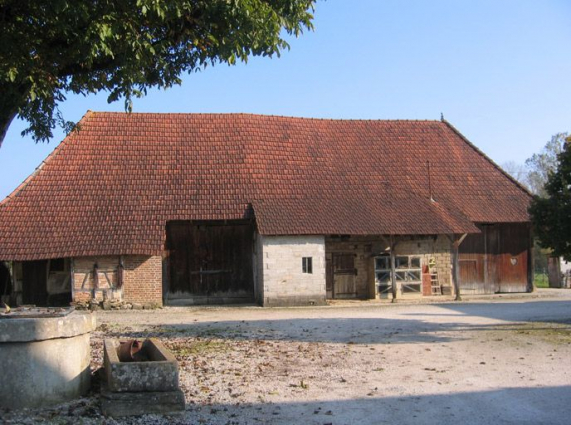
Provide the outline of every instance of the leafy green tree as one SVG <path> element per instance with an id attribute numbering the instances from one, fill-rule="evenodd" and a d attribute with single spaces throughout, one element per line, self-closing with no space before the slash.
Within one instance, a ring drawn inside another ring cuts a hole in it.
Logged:
<path id="1" fill-rule="evenodd" d="M 536 235 L 542 247 L 553 249 L 552 255 L 562 257 L 567 261 L 571 261 L 571 136 L 566 139 L 562 151 L 558 156 L 558 161 L 556 171 L 549 175 L 545 188 L 546 197 L 535 196 L 530 207 L 530 212 Z"/>
<path id="2" fill-rule="evenodd" d="M 131 111 L 133 98 L 143 96 L 150 87 L 166 88 L 181 82 L 180 76 L 218 63 L 234 64 L 251 56 L 275 56 L 288 47 L 284 34 L 299 36 L 305 29 L 312 29 L 314 0 L 59 0 L 41 1 L 0 0 L 0 146 L 13 119 L 17 116 L 27 121 L 29 126 L 22 134 L 30 134 L 37 141 L 48 141 L 56 125 L 74 126 L 64 120 L 58 108 L 68 93 L 85 94 L 107 91 L 109 103 L 124 98 L 126 110 Z"/>

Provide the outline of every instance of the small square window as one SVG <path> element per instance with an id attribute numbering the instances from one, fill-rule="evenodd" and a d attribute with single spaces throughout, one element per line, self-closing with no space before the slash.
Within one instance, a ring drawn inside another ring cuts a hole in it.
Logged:
<path id="1" fill-rule="evenodd" d="M 303 257 L 302 260 L 302 269 L 303 273 L 304 273 L 312 274 L 312 257 Z"/>

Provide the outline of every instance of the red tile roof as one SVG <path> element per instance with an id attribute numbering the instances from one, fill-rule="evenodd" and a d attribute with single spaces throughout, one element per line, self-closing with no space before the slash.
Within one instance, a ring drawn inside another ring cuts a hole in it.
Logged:
<path id="1" fill-rule="evenodd" d="M 216 220 L 249 218 L 253 210 L 261 234 L 430 234 L 476 232 L 473 222 L 527 222 L 529 194 L 465 139 L 449 123 L 437 121 L 324 120 L 239 114 L 137 114 L 88 112 L 80 123 L 80 131 L 69 135 L 33 175 L 0 204 L 0 259 L 21 260 L 74 256 L 130 254 L 160 254 L 164 245 L 166 222 L 170 220 Z M 432 196 L 437 202 L 429 201 L 428 161 L 430 161 Z"/>

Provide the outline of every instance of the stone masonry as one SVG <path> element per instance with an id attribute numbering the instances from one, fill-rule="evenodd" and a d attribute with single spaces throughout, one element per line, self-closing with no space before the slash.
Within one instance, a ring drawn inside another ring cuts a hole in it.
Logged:
<path id="1" fill-rule="evenodd" d="M 378 236 L 354 236 L 345 238 L 331 237 L 326 237 L 326 255 L 329 259 L 334 252 L 355 253 L 355 267 L 357 271 L 355 278 L 358 298 L 380 298 L 375 285 L 374 266 L 374 257 L 386 252 L 387 242 Z M 395 250 L 396 255 L 421 255 L 421 266 L 427 265 L 432 258 L 435 262 L 439 277 L 440 285 L 452 287 L 451 272 L 451 260 L 450 241 L 443 235 L 436 237 L 421 237 L 409 238 L 399 241 Z M 408 297 L 417 295 L 407 295 Z"/>
<path id="2" fill-rule="evenodd" d="M 304 305 L 319 305 L 325 303 L 325 242 L 323 236 L 263 236 L 261 241 L 263 272 L 262 280 L 263 284 L 263 306 Z M 303 273 L 302 268 L 302 257 L 312 257 L 312 273 Z"/>

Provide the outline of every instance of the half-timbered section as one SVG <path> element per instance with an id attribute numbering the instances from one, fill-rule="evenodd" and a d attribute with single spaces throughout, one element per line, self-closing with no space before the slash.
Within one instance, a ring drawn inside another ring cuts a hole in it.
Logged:
<path id="1" fill-rule="evenodd" d="M 531 289 L 530 225 L 527 211 L 531 195 L 445 121 L 319 120 L 242 114 L 132 114 L 87 112 L 76 132 L 71 133 L 22 185 L 0 203 L 0 298 L 11 304 L 61 305 L 77 301 L 180 305 L 235 303 L 256 303 L 267 306 L 324 304 L 329 300 L 413 298 L 453 294 L 527 291 Z"/>

